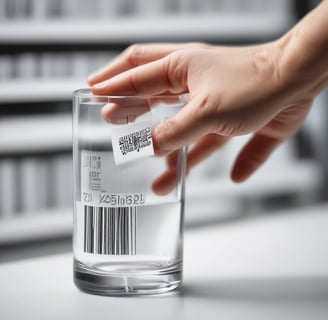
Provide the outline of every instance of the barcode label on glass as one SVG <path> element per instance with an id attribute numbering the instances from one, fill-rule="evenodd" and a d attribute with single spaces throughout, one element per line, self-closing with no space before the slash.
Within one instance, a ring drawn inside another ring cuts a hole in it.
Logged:
<path id="1" fill-rule="evenodd" d="M 136 255 L 136 207 L 106 207 L 84 206 L 84 252 L 93 254 L 116 255 Z"/>
<path id="2" fill-rule="evenodd" d="M 141 121 L 143 122 L 138 122 L 121 126 L 112 126 L 112 143 L 115 163 L 118 165 L 119 164 L 137 160 L 137 159 L 154 155 L 153 143 L 151 133 L 151 124 L 147 121 Z"/>

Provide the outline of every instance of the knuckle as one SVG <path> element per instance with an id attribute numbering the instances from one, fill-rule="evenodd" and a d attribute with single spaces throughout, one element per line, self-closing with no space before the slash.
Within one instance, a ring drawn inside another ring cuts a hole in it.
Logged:
<path id="1" fill-rule="evenodd" d="M 161 74 L 165 76 L 164 80 L 169 88 L 173 93 L 176 89 L 180 91 L 185 87 L 187 82 L 186 80 L 187 70 L 186 57 L 183 53 L 183 51 L 177 51 L 168 55 L 164 60 L 162 66 Z"/>
<path id="2" fill-rule="evenodd" d="M 124 54 L 128 56 L 133 55 L 137 50 L 138 52 L 138 49 L 140 45 L 138 44 L 133 44 L 131 45 L 125 49 Z"/>
<path id="3" fill-rule="evenodd" d="M 173 60 L 172 55 L 169 55 L 163 62 L 161 70 L 159 70 L 160 74 L 163 79 L 163 82 L 165 82 L 165 86 L 168 87 L 169 90 L 172 90 L 175 86 L 172 80 L 175 78 L 171 76 L 175 69 L 174 66 L 175 62 Z"/>
<path id="4" fill-rule="evenodd" d="M 194 106 L 194 111 L 193 109 L 195 119 L 197 119 L 198 123 L 203 124 L 207 129 L 208 133 L 214 133 L 227 138 L 233 136 L 240 135 L 244 131 L 242 121 L 240 121 L 238 116 L 234 116 L 231 112 L 224 107 L 224 96 L 222 93 L 218 94 L 213 94 L 213 92 L 204 92 L 198 99 L 197 103 Z"/>
<path id="5" fill-rule="evenodd" d="M 193 106 L 193 110 L 190 111 L 194 113 L 195 120 L 196 118 L 199 123 L 204 123 L 208 129 L 208 132 L 214 131 L 216 122 L 216 120 L 218 117 L 220 112 L 220 108 L 219 107 L 220 103 L 219 98 L 213 99 L 213 93 L 209 92 L 210 93 L 204 92 L 203 94 L 198 96 L 196 102 Z"/>
<path id="6" fill-rule="evenodd" d="M 135 72 L 131 72 L 130 75 L 129 79 L 128 77 L 130 83 L 130 87 L 133 91 L 134 94 L 137 94 L 139 92 L 138 79 L 137 74 Z"/>
<path id="7" fill-rule="evenodd" d="M 126 49 L 123 54 L 131 66 L 137 66 L 137 62 L 138 58 L 139 57 L 143 55 L 143 46 L 140 44 L 133 44 Z"/>

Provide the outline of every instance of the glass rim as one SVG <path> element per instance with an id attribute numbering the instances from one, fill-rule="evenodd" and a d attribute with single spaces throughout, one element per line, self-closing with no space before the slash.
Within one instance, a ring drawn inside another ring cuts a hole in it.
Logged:
<path id="1" fill-rule="evenodd" d="M 168 99 L 170 98 L 175 99 L 179 98 L 180 100 L 184 101 L 189 98 L 189 93 L 174 94 L 152 95 L 96 95 L 91 92 L 91 88 L 81 88 L 73 91 L 73 95 L 74 97 L 85 98 L 98 98 L 102 99 L 106 98 L 111 99 L 122 99 L 126 98 L 147 99 L 164 99 L 162 98 Z"/>

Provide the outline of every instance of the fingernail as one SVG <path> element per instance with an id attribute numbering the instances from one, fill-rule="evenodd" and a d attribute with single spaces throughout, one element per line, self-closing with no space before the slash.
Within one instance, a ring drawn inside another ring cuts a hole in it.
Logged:
<path id="1" fill-rule="evenodd" d="M 96 84 L 92 86 L 92 88 L 101 89 L 105 87 L 106 86 L 106 82 L 99 82 L 101 83 L 96 83 Z"/>

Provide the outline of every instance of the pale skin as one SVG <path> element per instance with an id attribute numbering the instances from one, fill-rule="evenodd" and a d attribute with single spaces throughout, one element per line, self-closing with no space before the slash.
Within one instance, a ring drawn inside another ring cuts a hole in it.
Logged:
<path id="1" fill-rule="evenodd" d="M 269 43 L 251 46 L 216 46 L 199 43 L 177 44 L 143 44 L 131 46 L 113 61 L 90 76 L 89 81 L 93 93 L 99 95 L 152 95 L 190 93 L 189 103 L 173 118 L 166 120 L 155 128 L 153 133 L 155 152 L 159 155 L 168 155 L 169 170 L 153 184 L 153 189 L 160 194 L 169 193 L 175 178 L 174 169 L 170 164 L 176 150 L 186 144 L 194 144 L 188 154 L 187 171 L 221 147 L 230 139 L 235 136 L 252 133 L 252 137 L 242 149 L 236 159 L 231 172 L 231 179 L 236 182 L 242 182 L 252 175 L 265 161 L 276 147 L 299 130 L 312 104 L 313 100 L 328 84 L 328 1 L 325 0 L 282 37 Z M 103 117 L 110 117 L 110 110 L 103 109 Z"/>

